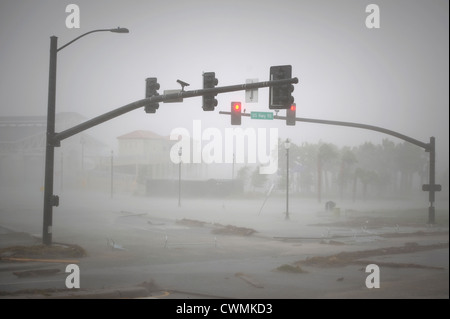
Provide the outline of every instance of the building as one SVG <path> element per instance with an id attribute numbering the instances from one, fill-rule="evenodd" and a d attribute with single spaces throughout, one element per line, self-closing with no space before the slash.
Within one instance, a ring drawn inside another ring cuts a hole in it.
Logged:
<path id="1" fill-rule="evenodd" d="M 8 181 L 8 185 L 17 185 L 25 183 L 34 188 L 42 189 L 44 182 L 45 156 L 46 129 L 47 121 L 46 116 L 0 116 L 0 180 Z M 83 183 L 81 172 L 94 169 L 108 148 L 104 143 L 83 132 L 61 142 L 61 146 L 55 149 L 55 168 L 54 172 L 55 190 L 62 189 L 63 187 L 78 186 Z M 56 113 L 55 124 L 56 132 L 62 131 L 81 123 L 87 120 L 82 115 L 72 112 Z M 6 184 L 2 182 L 3 187 Z"/>
<path id="2" fill-rule="evenodd" d="M 170 157 L 170 153 L 176 142 L 168 137 L 164 137 L 150 131 L 141 130 L 137 130 L 118 137 L 118 156 L 114 164 L 116 172 L 124 174 L 133 175 L 137 183 L 144 184 L 147 179 L 178 179 L 179 171 L 179 164 L 172 161 Z M 207 177 L 207 167 L 201 164 L 183 163 L 182 168 L 183 178 L 190 179 L 201 179 Z"/>

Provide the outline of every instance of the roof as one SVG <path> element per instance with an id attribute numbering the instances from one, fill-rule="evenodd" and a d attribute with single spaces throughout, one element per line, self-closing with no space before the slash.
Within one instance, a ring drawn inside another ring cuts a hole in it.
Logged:
<path id="1" fill-rule="evenodd" d="M 15 143 L 41 134 L 45 136 L 47 125 L 47 116 L 0 116 L 0 143 Z M 83 116 L 75 112 L 60 112 L 55 114 L 56 118 L 55 120 L 56 130 L 59 131 L 68 127 L 81 123 L 86 118 Z M 85 140 L 87 145 L 105 146 L 105 144 L 91 136 L 85 133 L 81 133 Z"/>
<path id="2" fill-rule="evenodd" d="M 46 117 L 42 116 L 0 116 L 0 142 L 8 142 L 6 143 L 16 142 L 35 135 L 40 134 L 45 134 L 46 130 Z"/>
<path id="3" fill-rule="evenodd" d="M 117 137 L 117 139 L 167 139 L 151 131 L 141 130 L 137 130 Z"/>

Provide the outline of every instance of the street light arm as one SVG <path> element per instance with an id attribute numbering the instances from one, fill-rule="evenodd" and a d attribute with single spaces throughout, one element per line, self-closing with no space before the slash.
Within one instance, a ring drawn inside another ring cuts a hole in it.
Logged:
<path id="1" fill-rule="evenodd" d="M 96 32 L 107 32 L 124 33 L 128 33 L 129 31 L 128 29 L 124 28 L 119 28 L 119 27 L 115 29 L 99 29 L 90 31 L 85 33 L 81 35 L 69 42 L 57 49 L 57 53 L 58 52 L 71 44 L 81 38 L 89 34 Z"/>

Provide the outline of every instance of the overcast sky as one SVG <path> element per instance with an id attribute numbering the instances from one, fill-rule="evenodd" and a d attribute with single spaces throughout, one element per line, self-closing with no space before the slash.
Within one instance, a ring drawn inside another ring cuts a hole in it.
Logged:
<path id="1" fill-rule="evenodd" d="M 59 47 L 89 30 L 127 26 L 130 34 L 96 33 L 81 39 L 58 53 L 56 112 L 78 112 L 89 119 L 144 97 L 146 77 L 157 77 L 161 87 L 160 91 L 180 88 L 177 79 L 190 83 L 188 90 L 202 89 L 202 72 L 215 72 L 221 86 L 245 83 L 246 79 L 268 80 L 270 65 L 292 64 L 293 76 L 300 78 L 294 92 L 298 117 L 355 122 L 388 128 L 427 143 L 432 135 L 437 139 L 438 164 L 448 172 L 449 102 L 449 4 L 448 0 L 416 1 L 363 1 L 359 0 L 337 1 L 275 1 L 211 0 L 177 1 L 112 1 L 0 0 L 0 115 L 47 115 L 48 69 L 50 36 L 57 35 Z M 118 145 L 116 137 L 135 130 L 151 130 L 161 135 L 169 135 L 172 129 L 182 127 L 192 132 L 193 119 L 201 119 L 203 128 L 216 127 L 223 131 L 231 123 L 228 116 L 218 114 L 219 110 L 229 111 L 231 101 L 245 101 L 245 92 L 218 94 L 219 104 L 215 112 L 203 112 L 201 97 L 185 99 L 184 103 L 162 104 L 156 114 L 146 114 L 143 109 L 136 110 L 89 130 L 90 134 L 100 137 L 114 148 Z M 290 137 L 296 143 L 321 141 L 353 146 L 368 141 L 379 143 L 388 135 L 359 129 L 303 123 L 288 128 L 283 121 L 267 121 L 242 118 L 243 127 L 278 127 L 280 138 Z M 376 3 L 380 9 L 380 29 L 366 28 L 366 5 Z M 67 29 L 66 24 L 66 5 L 76 3 L 80 9 L 80 28 Z M 268 111 L 268 88 L 261 88 L 258 103 L 244 104 L 246 111 Z M 397 143 L 399 139 L 388 137 Z"/>

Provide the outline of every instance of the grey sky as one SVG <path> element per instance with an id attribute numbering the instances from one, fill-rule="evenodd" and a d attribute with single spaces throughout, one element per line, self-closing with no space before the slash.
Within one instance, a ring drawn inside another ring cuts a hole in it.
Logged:
<path id="1" fill-rule="evenodd" d="M 220 86 L 243 83 L 250 78 L 268 81 L 270 65 L 292 64 L 294 76 L 300 78 L 294 92 L 298 117 L 356 122 L 384 127 L 427 142 L 432 135 L 437 138 L 438 165 L 448 172 L 449 100 L 449 1 L 330 1 L 201 1 L 50 1 L 0 0 L 0 115 L 45 115 L 47 104 L 49 37 L 56 34 L 60 46 L 87 31 L 101 28 L 128 27 L 130 34 L 101 33 L 89 35 L 58 53 L 57 112 L 77 112 L 91 118 L 144 97 L 146 77 L 157 77 L 162 90 L 180 88 L 177 79 L 190 83 L 189 90 L 202 88 L 202 72 L 215 71 Z M 216 127 L 222 130 L 230 125 L 229 117 L 217 114 L 219 110 L 229 110 L 231 101 L 245 101 L 244 91 L 217 95 L 219 104 L 215 112 L 202 112 L 200 97 L 187 99 L 181 104 L 161 104 L 156 114 L 146 114 L 141 108 L 90 130 L 115 148 L 116 137 L 137 129 L 151 130 L 162 135 L 169 135 L 173 128 L 182 127 L 192 131 L 192 120 L 201 119 L 203 128 Z M 386 135 L 357 129 L 302 123 L 287 128 L 283 121 L 260 121 L 243 118 L 243 127 L 259 126 L 278 127 L 281 137 L 291 137 L 296 143 L 322 141 L 351 146 L 368 141 L 379 143 Z M 78 4 L 81 14 L 81 29 L 67 29 L 65 7 L 71 3 Z M 366 6 L 371 3 L 378 4 L 381 16 L 381 29 L 366 29 Z M 259 103 L 243 105 L 248 111 L 268 111 L 268 89 L 259 89 Z"/>

